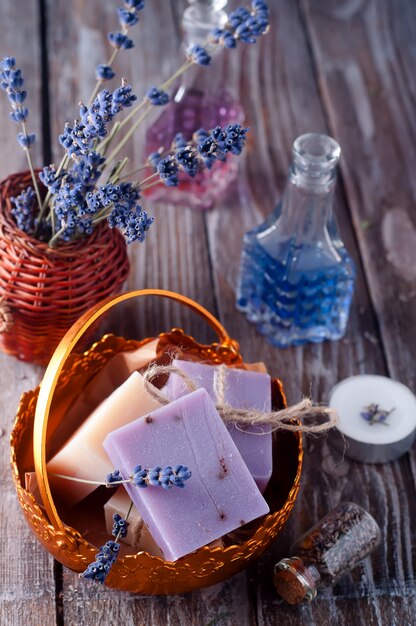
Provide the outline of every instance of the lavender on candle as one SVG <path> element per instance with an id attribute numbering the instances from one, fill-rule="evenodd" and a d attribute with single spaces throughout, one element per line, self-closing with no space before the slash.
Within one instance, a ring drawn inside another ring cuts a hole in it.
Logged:
<path id="1" fill-rule="evenodd" d="M 395 409 L 386 410 L 381 408 L 379 404 L 372 403 L 367 406 L 363 407 L 364 410 L 359 415 L 370 424 L 369 425 L 377 424 L 381 424 L 386 426 L 390 425 L 386 421 L 388 417 Z"/>

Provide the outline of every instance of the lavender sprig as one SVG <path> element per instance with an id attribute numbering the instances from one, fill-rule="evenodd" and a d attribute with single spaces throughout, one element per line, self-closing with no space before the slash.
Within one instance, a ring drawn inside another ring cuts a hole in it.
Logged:
<path id="1" fill-rule="evenodd" d="M 121 546 L 115 541 L 110 540 L 100 548 L 98 553 L 96 555 L 96 560 L 88 565 L 87 569 L 80 575 L 81 577 L 98 583 L 103 584 L 117 558 Z"/>
<path id="2" fill-rule="evenodd" d="M 16 67 L 16 61 L 14 57 L 4 57 L 0 64 L 0 87 L 6 92 L 12 108 L 10 116 L 13 121 L 21 125 L 22 131 L 17 134 L 17 138 L 18 142 L 25 151 L 31 175 L 36 197 L 39 207 L 43 206 L 38 186 L 30 153 L 31 148 L 35 142 L 36 138 L 35 133 L 27 133 L 26 123 L 29 113 L 29 108 L 22 105 L 26 101 L 27 93 L 23 88 L 24 84 L 24 79 L 21 70 Z M 15 208 L 13 214 L 20 229 L 29 234 L 32 234 L 36 217 L 33 215 L 34 203 L 29 191 L 28 198 L 23 195 L 19 196 L 20 200 L 15 202 Z M 30 209 L 32 212 L 31 216 L 26 212 Z"/>
<path id="3" fill-rule="evenodd" d="M 115 470 L 111 473 L 107 475 L 105 481 L 97 481 L 75 477 L 54 473 L 52 475 L 66 480 L 99 486 L 116 487 L 121 484 L 131 484 L 137 487 L 144 488 L 151 486 L 157 487 L 160 486 L 165 489 L 169 489 L 173 486 L 184 488 L 184 482 L 193 475 L 186 465 L 178 464 L 177 465 L 164 467 L 158 466 L 148 469 L 144 468 L 140 465 L 135 466 L 130 476 L 126 479 L 123 478 L 119 470 Z"/>
<path id="4" fill-rule="evenodd" d="M 368 422 L 369 425 L 380 424 L 386 426 L 390 426 L 386 421 L 388 417 L 395 409 L 387 410 L 380 408 L 379 404 L 372 403 L 364 408 L 360 415 L 363 419 Z"/>
<path id="5" fill-rule="evenodd" d="M 130 483 L 137 487 L 144 488 L 151 486 L 157 487 L 160 486 L 165 489 L 169 489 L 173 486 L 181 488 L 185 488 L 185 481 L 192 477 L 192 472 L 184 465 L 179 464 L 174 466 L 167 466 L 163 468 L 160 466 L 148 469 L 143 468 L 139 465 L 135 466 L 131 475 L 127 480 L 122 479 L 120 472 L 116 470 L 112 473 L 107 475 L 105 484 L 108 487 L 118 486 L 119 484 Z"/>
<path id="6" fill-rule="evenodd" d="M 44 168 L 40 176 L 48 191 L 42 204 L 29 153 L 36 138 L 25 130 L 28 110 L 24 105 L 26 93 L 23 89 L 23 78 L 12 57 L 6 57 L 1 64 L 1 87 L 7 91 L 12 107 L 12 119 L 23 126 L 18 140 L 26 152 L 33 179 L 34 192 L 30 190 L 15 199 L 14 216 L 19 227 L 48 242 L 52 247 L 60 241 L 68 241 L 81 236 L 89 235 L 100 221 L 107 219 L 110 227 L 119 227 L 128 242 L 144 240 L 153 221 L 137 202 L 141 190 L 162 182 L 169 186 L 177 186 L 181 171 L 193 178 L 203 168 L 211 168 L 217 160 L 224 161 L 229 153 L 240 154 L 245 143 L 247 129 L 232 125 L 223 129 L 219 127 L 209 132 L 200 129 L 189 143 L 179 134 L 167 155 L 163 149 L 149 157 L 155 170 L 154 174 L 141 181 L 117 185 L 127 159 L 122 159 L 112 166 L 112 162 L 154 106 L 161 106 L 168 103 L 169 97 L 167 90 L 181 74 L 194 64 L 209 65 L 212 50 L 222 47 L 235 47 L 237 41 L 252 43 L 268 29 L 269 14 L 267 4 L 262 0 L 253 0 L 250 9 L 241 8 L 232 13 L 222 32 L 215 31 L 205 46 L 194 46 L 184 64 L 162 85 L 150 89 L 140 103 L 133 107 L 137 98 L 125 81 L 113 92 L 98 89 L 102 82 L 114 76 L 113 62 L 119 51 L 133 47 L 133 43 L 128 34 L 129 28 L 139 22 L 139 12 L 144 8 L 145 0 L 126 0 L 118 12 L 121 30 L 108 34 L 109 42 L 114 49 L 109 61 L 97 67 L 97 83 L 88 105 L 80 104 L 79 118 L 72 124 L 67 124 L 59 139 L 65 150 L 65 155 L 58 167 L 51 165 Z M 106 150 L 115 137 L 119 136 L 125 125 L 140 112 L 141 113 L 108 156 Z M 108 165 L 111 172 L 103 186 L 96 185 Z M 131 111 L 123 120 L 112 123 L 115 116 L 130 107 Z M 35 210 L 34 193 L 41 208 L 38 217 L 30 216 Z"/>
<path id="7" fill-rule="evenodd" d="M 132 509 L 133 503 L 131 503 L 125 518 L 116 513 L 113 516 L 113 523 L 112 534 L 115 538 L 114 541 L 109 541 L 101 547 L 96 555 L 96 560 L 89 565 L 84 572 L 80 574 L 80 577 L 103 584 L 105 580 L 116 560 L 120 549 L 119 540 L 127 536 L 128 528 L 128 519 Z"/>
<path id="8" fill-rule="evenodd" d="M 222 128 L 218 126 L 209 132 L 204 129 L 200 129 L 195 132 L 191 143 L 187 143 L 182 134 L 176 135 L 172 145 L 175 152 L 164 157 L 161 150 L 148 156 L 148 160 L 163 183 L 168 186 L 177 186 L 179 182 L 179 175 L 181 170 L 191 177 L 193 177 L 204 168 L 211 169 L 216 161 L 225 161 L 229 153 L 240 155 L 245 145 L 248 128 L 244 128 L 239 124 L 232 124 Z M 145 188 L 142 182 L 142 188 Z"/>
<path id="9" fill-rule="evenodd" d="M 119 21 L 121 27 L 121 31 L 112 32 L 108 33 L 108 39 L 114 50 L 107 63 L 99 64 L 96 69 L 97 83 L 89 102 L 92 102 L 98 92 L 101 83 L 110 80 L 115 76 L 115 72 L 112 66 L 120 50 L 122 49 L 126 50 L 134 47 L 134 42 L 128 35 L 129 29 L 139 22 L 139 11 L 143 10 L 145 6 L 144 0 L 126 0 L 123 7 L 117 9 L 117 13 Z"/>
<path id="10" fill-rule="evenodd" d="M 129 524 L 126 519 L 124 519 L 116 512 L 113 516 L 113 523 L 112 534 L 116 539 L 121 538 L 121 539 L 126 537 L 128 532 L 128 528 Z"/>
<path id="11" fill-rule="evenodd" d="M 263 0 L 253 0 L 251 4 L 251 10 L 244 8 L 239 8 L 230 14 L 227 24 L 222 28 L 216 28 L 211 34 L 211 42 L 221 45 L 227 48 L 235 48 L 238 41 L 253 44 L 257 42 L 258 37 L 266 33 L 269 27 L 269 11 L 267 3 Z"/>

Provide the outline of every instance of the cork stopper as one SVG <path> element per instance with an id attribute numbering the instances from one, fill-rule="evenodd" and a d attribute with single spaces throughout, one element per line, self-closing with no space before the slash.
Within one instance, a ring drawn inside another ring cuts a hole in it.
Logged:
<path id="1" fill-rule="evenodd" d="M 283 559 L 275 565 L 273 581 L 275 587 L 279 595 L 287 602 L 293 605 L 304 601 L 310 601 L 315 598 L 317 592 L 316 585 L 316 580 L 319 575 L 316 571 L 317 577 L 312 574 L 300 558 L 296 557 Z"/>

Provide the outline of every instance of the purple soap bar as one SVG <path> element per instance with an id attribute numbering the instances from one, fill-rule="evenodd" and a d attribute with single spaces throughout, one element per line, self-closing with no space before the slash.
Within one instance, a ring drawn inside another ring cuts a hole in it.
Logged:
<path id="1" fill-rule="evenodd" d="M 245 427 L 241 424 L 228 423 L 227 427 L 242 457 L 261 492 L 264 493 L 272 473 L 272 436 L 270 427 L 266 426 Z M 250 409 L 271 412 L 271 380 L 269 375 L 240 369 L 228 368 L 226 372 L 224 400 L 226 404 L 242 409 Z M 217 401 L 215 393 L 215 377 L 218 367 L 189 361 L 173 360 L 172 364 L 188 375 L 197 386 L 205 388 L 215 402 Z M 167 397 L 173 400 L 183 396 L 188 392 L 183 380 L 179 375 L 171 374 L 163 391 Z"/>
<path id="2" fill-rule="evenodd" d="M 166 559 L 174 561 L 250 521 L 267 513 L 269 508 L 254 481 L 207 392 L 200 389 L 108 434 L 103 445 L 114 466 L 119 469 L 124 478 L 128 478 L 137 464 L 145 468 L 181 464 L 188 466 L 192 473 L 184 488 L 173 487 L 168 490 L 158 487 L 139 488 L 129 484 L 124 485 L 154 539 L 163 552 Z"/>

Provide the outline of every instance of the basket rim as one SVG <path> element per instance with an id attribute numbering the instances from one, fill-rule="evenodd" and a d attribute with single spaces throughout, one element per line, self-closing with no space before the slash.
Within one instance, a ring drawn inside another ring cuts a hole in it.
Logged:
<path id="1" fill-rule="evenodd" d="M 82 571 L 97 551 L 97 546 L 91 543 L 75 528 L 66 524 L 57 529 L 48 523 L 47 515 L 36 502 L 32 493 L 23 487 L 17 462 L 17 451 L 19 446 L 21 425 L 18 418 L 22 419 L 19 411 L 11 435 L 11 455 L 14 482 L 17 490 L 20 502 L 28 521 L 36 535 L 42 542 L 47 550 L 67 566 L 76 571 Z M 271 540 L 275 538 L 281 527 L 277 527 L 282 515 L 287 519 L 299 491 L 304 456 L 301 432 L 289 432 L 296 439 L 297 460 L 296 471 L 285 499 L 281 507 L 266 514 L 261 523 L 247 538 L 238 543 L 222 547 L 203 546 L 195 552 L 180 559 L 179 563 L 197 554 L 207 560 L 220 554 L 226 559 L 234 561 L 239 550 L 252 550 L 254 545 L 258 547 L 257 557 L 266 548 L 261 539 L 263 535 Z M 142 551 L 138 551 L 133 554 L 126 554 L 118 559 L 118 565 L 113 584 L 110 575 L 109 586 L 133 590 L 127 587 L 120 586 L 119 575 L 122 570 L 130 571 L 130 567 L 137 564 L 137 558 L 146 560 L 146 566 L 157 567 L 171 567 L 176 564 Z M 143 345 L 155 338 L 148 338 L 141 340 L 129 340 L 111 335 L 105 335 L 82 355 L 78 354 L 79 360 L 95 350 L 99 344 L 103 344 L 101 349 L 105 350 L 106 339 L 117 339 L 124 342 L 124 348 L 120 351 L 127 351 Z M 21 405 L 27 401 L 28 404 L 36 403 L 36 399 L 40 386 L 34 390 L 27 392 L 22 396 Z M 159 338 L 179 332 L 182 336 L 190 338 L 193 342 L 198 343 L 180 329 L 173 329 L 168 333 L 160 333 Z M 45 538 L 45 529 L 40 533 L 39 516 L 43 519 L 42 525 L 47 525 L 49 537 Z M 36 510 L 37 523 L 33 524 L 29 517 L 31 511 L 27 509 Z M 285 397 L 280 379 L 271 379 L 277 381 L 285 403 Z M 222 348 L 218 343 L 207 345 L 197 344 L 202 347 L 211 347 Z M 56 553 L 56 547 L 64 552 Z M 30 508 L 26 505 L 30 500 Z M 172 593 L 168 589 L 165 593 Z"/>

